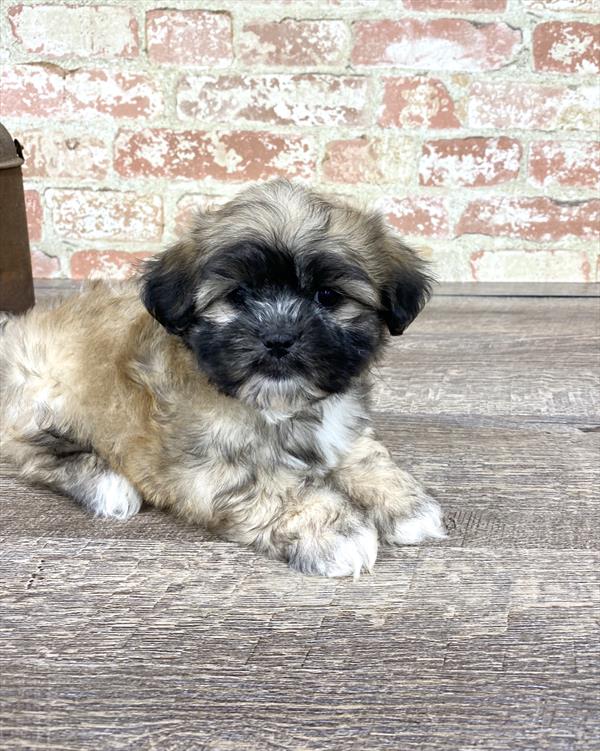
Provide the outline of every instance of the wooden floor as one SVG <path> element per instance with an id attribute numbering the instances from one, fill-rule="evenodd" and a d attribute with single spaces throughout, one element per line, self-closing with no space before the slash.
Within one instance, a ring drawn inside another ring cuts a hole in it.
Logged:
<path id="1" fill-rule="evenodd" d="M 476 296 L 438 296 L 405 336 L 396 340 L 379 374 L 376 423 L 398 460 L 431 489 L 446 509 L 450 536 L 444 543 L 382 551 L 373 574 L 356 581 L 307 578 L 231 544 L 208 539 L 198 530 L 152 509 L 125 523 L 94 520 L 64 497 L 23 485 L 6 465 L 1 471 L 1 705 L 0 748 L 5 749 L 180 751 L 318 750 L 469 751 L 585 750 L 600 749 L 599 670 L 600 425 L 599 360 L 600 298 L 506 297 L 506 289 L 478 288 Z"/>

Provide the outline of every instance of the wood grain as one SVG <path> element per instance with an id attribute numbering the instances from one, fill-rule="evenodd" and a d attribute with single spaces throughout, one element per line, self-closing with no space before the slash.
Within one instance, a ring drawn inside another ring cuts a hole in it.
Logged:
<path id="1" fill-rule="evenodd" d="M 511 297 L 570 297 L 574 298 L 589 297 L 600 297 L 600 284 L 596 282 L 588 283 L 544 282 L 530 283 L 498 282 L 494 283 L 488 282 L 443 282 L 436 286 L 436 294 L 456 296 L 466 296 L 470 297 L 479 296 L 488 297 L 492 296 Z"/>
<path id="2" fill-rule="evenodd" d="M 420 477 L 444 505 L 451 530 L 442 544 L 382 551 L 373 574 L 356 581 L 307 578 L 153 509 L 124 524 L 92 519 L 65 497 L 21 483 L 12 467 L 0 463 L 1 538 L 0 543 L 0 748 L 39 751 L 134 750 L 138 751 L 362 750 L 468 751 L 588 751 L 600 748 L 599 676 L 600 556 L 600 443 L 598 398 L 600 311 L 598 299 L 448 296 L 436 298 L 403 338 L 395 340 L 382 366 L 375 418 L 378 431 L 399 462 Z"/>
<path id="3" fill-rule="evenodd" d="M 600 506 L 597 502 L 600 479 L 600 434 L 569 426 L 542 424 L 482 424 L 462 418 L 421 415 L 386 415 L 378 413 L 375 418 L 379 434 L 401 465 L 416 475 L 443 504 L 450 526 L 450 538 L 444 545 L 477 546 L 498 543 L 506 546 L 554 548 L 600 548 Z M 94 519 L 68 499 L 43 488 L 31 488 L 16 478 L 14 469 L 6 464 L 0 474 L 0 496 L 14 498 L 3 514 L 3 528 L 6 534 L 44 535 L 66 537 L 80 534 L 88 538 L 176 539 L 197 540 L 207 538 L 199 529 L 154 509 L 148 509 L 126 523 Z"/>
<path id="4" fill-rule="evenodd" d="M 353 582 L 307 578 L 224 543 L 201 545 L 179 542 L 50 540 L 24 539 L 4 542 L 3 575 L 6 579 L 4 631 L 18 630 L 19 639 L 8 639 L 2 654 L 4 693 L 2 727 L 16 748 L 151 748 L 220 747 L 219 741 L 232 743 L 231 748 L 444 748 L 462 748 L 476 737 L 483 748 L 552 748 L 591 748 L 596 730 L 592 682 L 599 677 L 593 661 L 597 634 L 598 555 L 582 551 L 412 549 L 390 551 L 380 562 L 376 575 Z"/>

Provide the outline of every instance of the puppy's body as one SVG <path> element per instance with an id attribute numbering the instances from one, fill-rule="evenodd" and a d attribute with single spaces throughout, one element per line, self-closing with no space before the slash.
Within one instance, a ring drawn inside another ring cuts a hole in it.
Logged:
<path id="1" fill-rule="evenodd" d="M 439 509 L 414 480 L 393 464 L 386 450 L 373 439 L 368 416 L 369 366 L 381 350 L 383 335 L 386 273 L 379 258 L 370 269 L 356 245 L 340 251 L 341 241 L 348 242 L 348 231 L 332 244 L 332 227 L 344 217 L 355 221 L 354 233 L 367 232 L 359 223 L 360 214 L 328 204 L 301 189 L 279 182 L 249 195 L 257 201 L 266 192 L 273 201 L 268 218 L 246 215 L 243 227 L 233 221 L 252 201 L 241 202 L 198 224 L 189 239 L 161 256 L 142 281 L 142 303 L 139 284 L 110 285 L 98 282 L 51 310 L 35 309 L 24 317 L 9 321 L 2 336 L 2 449 L 17 462 L 24 476 L 70 493 L 97 514 L 126 518 L 137 512 L 142 501 L 169 508 L 231 540 L 249 544 L 304 571 L 329 575 L 355 574 L 374 565 L 378 539 L 392 544 L 444 536 Z M 238 243 L 222 242 L 229 231 Z"/>

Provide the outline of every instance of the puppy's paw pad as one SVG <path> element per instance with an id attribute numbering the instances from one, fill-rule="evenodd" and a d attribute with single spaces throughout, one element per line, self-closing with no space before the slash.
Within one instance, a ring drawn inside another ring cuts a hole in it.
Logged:
<path id="1" fill-rule="evenodd" d="M 141 507 L 142 500 L 140 495 L 127 479 L 113 472 L 106 472 L 98 483 L 91 507 L 93 512 L 98 516 L 126 520 L 137 514 Z"/>
<path id="2" fill-rule="evenodd" d="M 314 541 L 313 545 L 302 545 L 290 562 L 292 566 L 305 573 L 331 577 L 359 577 L 362 571 L 371 572 L 377 556 L 378 545 L 377 534 L 374 528 L 364 526 L 347 535 L 336 533 L 324 543 Z"/>
<path id="3" fill-rule="evenodd" d="M 429 499 L 419 505 L 412 515 L 396 522 L 394 530 L 388 541 L 394 544 L 417 544 L 427 540 L 447 538 L 447 533 L 443 521 L 443 516 L 441 508 L 435 500 Z"/>

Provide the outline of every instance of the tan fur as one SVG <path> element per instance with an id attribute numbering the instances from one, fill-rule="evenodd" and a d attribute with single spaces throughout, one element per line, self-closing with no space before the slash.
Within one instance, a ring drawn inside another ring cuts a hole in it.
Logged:
<path id="1" fill-rule="evenodd" d="M 378 538 L 388 544 L 443 536 L 438 507 L 412 477 L 395 466 L 385 448 L 373 439 L 361 395 L 367 387 L 367 373 L 346 395 L 329 397 L 310 409 L 311 430 L 293 416 L 264 411 L 219 392 L 199 370 L 191 351 L 150 316 L 140 300 L 138 283 L 109 284 L 95 281 L 82 292 L 49 310 L 37 309 L 7 322 L 0 341 L 2 452 L 16 463 L 25 478 L 48 484 L 83 499 L 95 513 L 112 513 L 96 492 L 99 482 L 112 493 L 117 484 L 126 497 L 113 515 L 125 517 L 138 510 L 140 498 L 201 524 L 225 538 L 246 544 L 310 573 L 333 575 L 356 574 L 374 564 Z M 341 207 L 333 210 L 330 232 L 344 235 L 349 246 L 346 256 L 360 255 L 376 285 L 384 282 L 390 248 L 376 248 L 368 228 L 356 213 Z M 275 200 L 267 206 L 251 193 L 242 201 L 242 226 L 264 225 L 262 229 L 278 237 L 310 231 L 309 223 L 295 229 L 288 219 L 294 203 Z M 173 262 L 193 267 L 198 263 L 197 234 L 222 241 L 227 229 L 217 228 L 214 216 L 205 215 L 172 255 Z M 292 447 L 299 441 L 323 441 L 325 460 L 311 465 L 298 458 Z M 433 522 L 430 531 L 413 540 L 400 529 L 407 520 L 418 527 L 421 516 Z M 227 315 L 227 306 L 221 302 L 212 315 Z M 227 207 L 219 215 L 222 221 L 233 208 Z M 341 316 L 355 314 L 351 304 Z M 313 222 L 322 222 L 317 211 Z M 293 200 L 305 200 L 300 192 Z"/>

